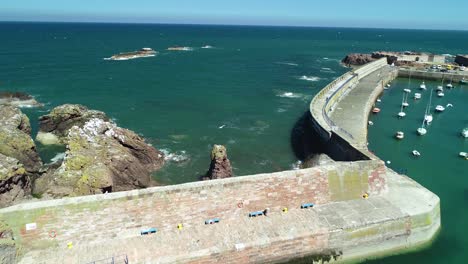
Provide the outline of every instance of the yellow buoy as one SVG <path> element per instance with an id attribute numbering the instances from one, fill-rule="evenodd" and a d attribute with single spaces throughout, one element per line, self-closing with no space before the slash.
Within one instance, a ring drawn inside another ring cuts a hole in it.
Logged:
<path id="1" fill-rule="evenodd" d="M 183 226 L 182 224 L 178 224 L 177 227 L 179 230 L 182 230 Z"/>
<path id="2" fill-rule="evenodd" d="M 288 211 L 288 208 L 286 207 L 285 207 L 281 210 L 285 213 L 289 212 Z"/>
<path id="3" fill-rule="evenodd" d="M 72 242 L 68 242 L 67 244 L 67 248 L 70 249 L 73 247 L 73 243 Z"/>
<path id="4" fill-rule="evenodd" d="M 370 196 L 369 195 L 368 193 L 364 193 L 362 197 L 365 199 L 366 199 Z"/>

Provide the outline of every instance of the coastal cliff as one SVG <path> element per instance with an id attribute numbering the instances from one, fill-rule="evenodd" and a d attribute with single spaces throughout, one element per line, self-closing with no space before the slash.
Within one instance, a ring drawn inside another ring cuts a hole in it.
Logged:
<path id="1" fill-rule="evenodd" d="M 64 159 L 58 168 L 51 170 L 35 181 L 33 190 L 35 194 L 55 197 L 87 195 L 149 187 L 156 184 L 151 177 L 151 173 L 161 168 L 164 163 L 164 154 L 145 142 L 143 138 L 131 131 L 120 127 L 109 121 L 103 112 L 88 109 L 80 105 L 64 105 L 53 109 L 49 115 L 41 117 L 41 130 L 49 134 L 49 138 L 55 138 L 57 143 L 64 143 L 67 149 Z"/>
<path id="2" fill-rule="evenodd" d="M 42 164 L 42 162 L 36 150 L 35 144 L 30 135 L 31 131 L 31 127 L 28 117 L 22 113 L 19 109 L 11 106 L 0 105 L 0 207 L 8 206 L 21 200 L 30 195 L 31 185 L 31 177 L 38 174 Z"/>

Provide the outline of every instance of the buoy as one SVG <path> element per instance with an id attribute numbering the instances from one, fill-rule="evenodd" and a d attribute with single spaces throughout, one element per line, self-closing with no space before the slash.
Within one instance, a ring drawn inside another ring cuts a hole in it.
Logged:
<path id="1" fill-rule="evenodd" d="M 288 208 L 286 207 L 285 207 L 281 210 L 285 213 L 289 212 L 288 211 Z"/>
<path id="2" fill-rule="evenodd" d="M 181 230 L 183 229 L 183 225 L 182 224 L 178 224 L 177 227 L 180 231 Z"/>
<path id="3" fill-rule="evenodd" d="M 368 193 L 364 193 L 362 197 L 365 199 L 368 199 L 369 195 Z"/>
<path id="4" fill-rule="evenodd" d="M 49 231 L 49 237 L 51 238 L 55 238 L 57 234 L 58 233 L 54 230 L 50 230 L 52 231 Z"/>
<path id="5" fill-rule="evenodd" d="M 68 242 L 67 245 L 68 250 L 69 249 L 73 248 L 73 243 L 72 242 Z"/>

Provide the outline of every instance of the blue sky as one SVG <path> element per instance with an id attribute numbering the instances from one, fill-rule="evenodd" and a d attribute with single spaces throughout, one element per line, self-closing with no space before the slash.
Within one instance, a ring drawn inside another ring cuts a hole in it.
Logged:
<path id="1" fill-rule="evenodd" d="M 208 24 L 269 25 L 319 26 L 342 27 L 414 28 L 437 29 L 455 29 L 468 30 L 468 0 L 358 0 L 230 0 L 174 0 L 170 1 L 150 0 L 0 0 L 0 21 L 60 21 L 83 22 L 115 22 L 160 23 Z"/>

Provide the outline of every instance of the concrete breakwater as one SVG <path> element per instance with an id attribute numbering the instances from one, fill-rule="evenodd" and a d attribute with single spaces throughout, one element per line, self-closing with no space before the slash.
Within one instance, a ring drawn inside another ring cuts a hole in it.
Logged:
<path id="1" fill-rule="evenodd" d="M 420 246 L 432 240 L 440 226 L 439 198 L 412 180 L 385 167 L 384 163 L 358 144 L 360 137 L 347 128 L 339 125 L 342 120 L 332 114 L 367 81 L 372 82 L 373 88 L 383 83 L 373 82 L 374 74 L 390 79 L 392 75 L 381 69 L 388 67 L 381 62 L 376 62 L 346 74 L 315 97 L 311 105 L 311 119 L 323 138 L 332 144 L 337 156 L 355 162 L 339 162 L 307 169 L 255 175 L 122 192 L 22 204 L 0 210 L 1 227 L 11 233 L 15 240 L 0 239 L 0 252 L 9 252 L 8 263 L 90 263 L 124 255 L 132 263 L 261 263 L 281 262 L 304 256 L 311 256 L 312 260 L 337 262 L 365 259 L 398 252 Z M 352 115 L 360 115 L 374 96 L 364 89 L 365 96 L 359 97 L 361 108 L 358 112 L 345 111 Z M 268 208 L 266 216 L 249 217 L 249 213 L 262 211 Z M 155 234 L 141 235 L 143 230 L 155 229 Z M 220 221 L 214 224 L 204 224 L 207 220 L 216 218 Z M 313 207 L 301 209 L 303 203 L 313 203 Z"/>
<path id="2" fill-rule="evenodd" d="M 417 70 L 413 70 L 404 68 L 400 68 L 398 72 L 398 76 L 407 78 L 408 77 L 424 80 L 440 80 L 440 81 L 444 80 L 445 83 L 449 83 L 451 80 L 454 84 L 459 82 L 463 79 L 468 80 L 468 71 L 445 72 L 432 72 Z"/>

